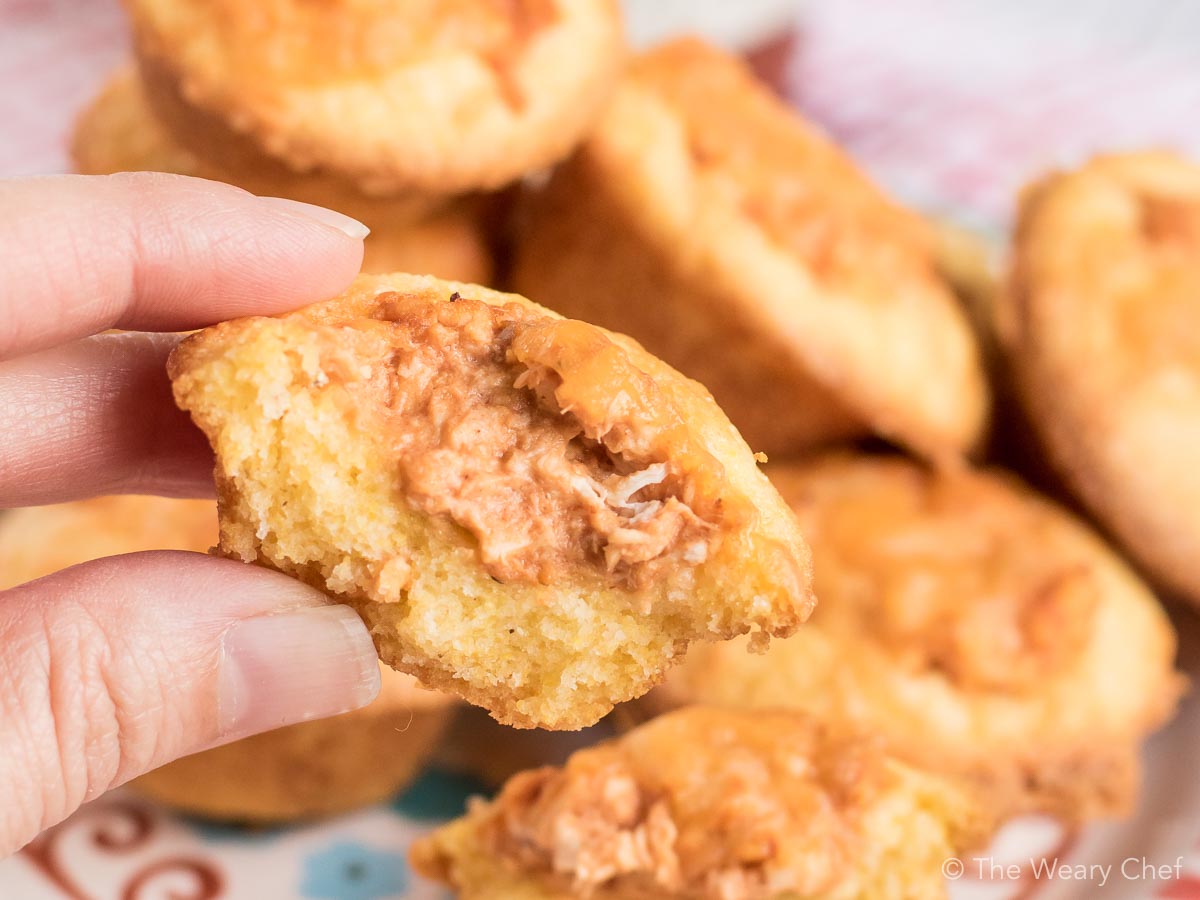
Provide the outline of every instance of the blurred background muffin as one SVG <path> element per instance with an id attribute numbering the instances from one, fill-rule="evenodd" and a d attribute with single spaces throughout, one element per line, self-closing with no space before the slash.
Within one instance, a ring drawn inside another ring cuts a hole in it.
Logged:
<path id="1" fill-rule="evenodd" d="M 1036 811 L 1074 822 L 1129 813 L 1137 795 L 1140 742 L 1173 713 L 1183 682 L 1173 668 L 1176 647 L 1173 628 L 1152 594 L 1105 544 L 1072 516 L 1008 477 L 992 472 L 933 473 L 901 458 L 837 454 L 801 464 L 771 465 L 768 473 L 794 509 L 813 548 L 817 609 L 804 630 L 757 655 L 734 643 L 697 648 L 644 703 L 655 709 L 693 702 L 757 708 L 795 708 L 875 734 L 902 759 L 926 770 L 961 775 L 980 787 L 998 820 Z"/>
<path id="2" fill-rule="evenodd" d="M 264 155 L 298 173 L 317 171 L 347 180 L 371 194 L 420 193 L 442 195 L 498 188 L 559 159 L 571 149 L 607 96 L 624 54 L 617 0 L 522 0 L 504 5 L 482 0 L 406 0 L 387 3 L 351 0 L 314 4 L 289 0 L 267 0 L 249 5 L 233 0 L 126 0 L 141 72 L 152 105 L 185 146 L 233 171 L 256 168 Z"/>
<path id="3" fill-rule="evenodd" d="M 1047 458 L 1069 489 L 1158 583 L 1200 604 L 1200 472 L 1195 463 L 1200 442 L 1200 187 L 1200 167 L 1172 153 L 1146 153 L 1099 157 L 1077 170 L 1052 174 L 1026 189 L 1014 235 L 1009 283 L 998 312 L 1004 349 L 1020 395 Z"/>
<path id="4" fill-rule="evenodd" d="M 576 155 L 555 173 L 546 189 L 533 194 L 516 242 L 515 289 L 566 314 L 625 332 L 710 389 L 754 449 L 776 456 L 875 433 L 940 463 L 955 463 L 979 444 L 987 421 L 988 393 L 982 363 L 965 316 L 935 269 L 933 236 L 922 219 L 892 202 L 832 143 L 778 100 L 739 60 L 697 40 L 680 40 L 657 48 L 635 60 L 611 103 Z"/>
<path id="5" fill-rule="evenodd" d="M 406 198 L 377 198 L 365 196 L 348 185 L 318 176 L 296 176 L 265 160 L 261 166 L 233 173 L 200 159 L 178 144 L 151 111 L 134 67 L 128 65 L 116 71 L 77 120 L 70 146 L 76 170 L 82 174 L 98 175 L 144 170 L 197 176 L 235 184 L 259 195 L 286 197 L 330 207 L 360 219 L 372 230 L 364 243 L 363 271 L 372 272 L 408 271 L 476 283 L 490 283 L 495 273 L 493 251 L 485 227 L 489 201 L 481 197 L 415 203 Z"/>

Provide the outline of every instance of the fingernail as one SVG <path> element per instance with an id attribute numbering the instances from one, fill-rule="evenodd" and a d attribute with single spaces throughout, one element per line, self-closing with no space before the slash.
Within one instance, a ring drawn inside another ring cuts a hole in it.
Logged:
<path id="1" fill-rule="evenodd" d="M 371 231 L 368 227 L 356 219 L 325 207 L 285 198 L 271 197 L 258 198 L 282 210 L 314 220 L 337 229 L 356 240 L 363 240 Z"/>
<path id="2" fill-rule="evenodd" d="M 379 692 L 380 678 L 377 655 L 367 629 L 352 609 L 341 604 L 290 610 L 243 620 L 230 627 L 223 638 L 219 682 L 219 725 L 221 742 L 308 720 L 347 712 L 370 703 Z"/>

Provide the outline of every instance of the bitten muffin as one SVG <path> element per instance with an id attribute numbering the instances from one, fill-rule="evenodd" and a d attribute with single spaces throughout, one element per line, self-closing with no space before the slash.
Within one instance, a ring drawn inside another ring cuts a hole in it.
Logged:
<path id="1" fill-rule="evenodd" d="M 494 259 L 474 201 L 435 204 L 366 196 L 329 178 L 295 176 L 265 158 L 261 164 L 232 173 L 202 161 L 176 143 L 152 114 L 132 66 L 118 70 L 78 119 L 72 140 L 72 154 L 76 169 L 80 174 L 103 175 L 128 171 L 156 171 L 195 176 L 235 184 L 258 195 L 287 197 L 332 208 L 358 218 L 372 230 L 364 242 L 363 270 L 369 272 L 407 271 L 473 282 L 490 282 L 495 275 Z"/>
<path id="2" fill-rule="evenodd" d="M 152 103 L 179 140 L 202 157 L 237 172 L 248 158 L 266 155 L 297 172 L 317 171 L 349 180 L 370 193 L 415 192 L 441 194 L 496 188 L 558 160 L 570 151 L 609 94 L 624 57 L 617 0 L 521 0 L 500 4 L 487 0 L 262 0 L 248 5 L 237 0 L 127 0 L 141 72 Z"/>
<path id="3" fill-rule="evenodd" d="M 649 701 L 655 709 L 695 702 L 747 707 L 803 709 L 827 721 L 841 721 L 883 738 L 898 757 L 922 768 L 961 776 L 974 782 L 998 817 L 1039 810 L 1072 822 L 1126 812 L 1137 795 L 1139 742 L 1173 712 L 1183 681 L 1173 669 L 1175 632 L 1153 596 L 1102 541 L 1067 513 L 1001 474 L 968 471 L 938 475 L 898 458 L 835 455 L 805 464 L 772 467 L 769 475 L 796 511 L 814 550 L 818 611 L 801 632 L 758 656 L 735 644 L 696 648 Z"/>
<path id="4" fill-rule="evenodd" d="M 265 733 L 178 760 L 135 780 L 131 785 L 142 793 L 192 814 L 240 822 L 271 823 L 333 814 L 382 800 L 406 786 L 431 754 L 451 714 L 452 698 L 420 688 L 412 677 L 382 667 L 381 695 L 368 707 L 328 719 L 311 721 Z M 218 538 L 217 511 L 212 501 L 168 499 L 144 496 L 120 496 L 11 511 L 0 518 L 0 590 L 91 559 L 151 549 L 209 550 Z"/>
<path id="5" fill-rule="evenodd" d="M 514 776 L 491 804 L 477 800 L 466 815 L 413 845 L 411 860 L 420 873 L 450 885 L 463 900 L 565 900 L 576 897 L 600 900 L 762 900 L 770 898 L 871 900 L 944 897 L 942 863 L 979 840 L 985 829 L 969 795 L 957 784 L 907 767 L 885 754 L 876 741 L 832 735 L 804 716 L 783 712 L 743 712 L 695 707 L 657 719 L 611 742 L 577 752 L 562 768 L 542 768 Z"/>
<path id="6" fill-rule="evenodd" d="M 510 725 L 564 729 L 591 725 L 617 702 L 642 694 L 691 641 L 721 639 L 752 631 L 756 645 L 794 630 L 810 610 L 808 553 L 792 516 L 710 395 L 622 336 L 560 317 L 520 297 L 427 277 L 361 276 L 345 295 L 280 318 L 249 318 L 213 326 L 183 341 L 168 364 L 178 402 L 207 434 L 216 452 L 222 553 L 295 575 L 354 605 L 373 631 L 382 660 L 436 688 L 456 692 Z"/>
<path id="7" fill-rule="evenodd" d="M 707 386 L 754 448 L 776 455 L 872 431 L 938 461 L 955 461 L 979 441 L 989 403 L 980 358 L 964 314 L 934 268 L 932 236 L 923 220 L 889 201 L 840 150 L 783 104 L 737 60 L 694 39 L 665 45 L 637 60 L 604 115 L 578 152 L 528 204 L 514 271 L 515 289 L 564 313 L 630 334 L 657 355 Z"/>
<path id="8" fill-rule="evenodd" d="M 1014 242 L 1012 274 L 1002 313 L 1003 341 L 1027 411 L 1052 462 L 1068 486 L 1153 578 L 1200 604 L 1200 470 L 1196 465 L 1196 448 L 1200 446 L 1200 175 L 1200 167 L 1165 152 L 1100 157 L 1076 171 L 1049 176 L 1025 192 Z"/>

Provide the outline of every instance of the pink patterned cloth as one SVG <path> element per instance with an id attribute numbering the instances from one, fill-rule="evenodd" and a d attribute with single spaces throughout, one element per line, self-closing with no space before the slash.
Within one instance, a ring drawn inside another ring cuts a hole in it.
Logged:
<path id="1" fill-rule="evenodd" d="M 1192 0 L 896 0 L 829 0 L 810 3 L 802 20 L 801 47 L 789 72 L 787 91 L 804 111 L 820 122 L 882 181 L 911 203 L 994 227 L 1007 221 L 1020 186 L 1043 170 L 1075 163 L 1099 151 L 1167 146 L 1200 157 L 1200 5 Z"/>
<path id="2" fill-rule="evenodd" d="M 62 172 L 70 169 L 67 147 L 75 114 L 94 95 L 106 74 L 127 56 L 128 40 L 124 17 L 117 0 L 0 0 L 0 176 Z"/>

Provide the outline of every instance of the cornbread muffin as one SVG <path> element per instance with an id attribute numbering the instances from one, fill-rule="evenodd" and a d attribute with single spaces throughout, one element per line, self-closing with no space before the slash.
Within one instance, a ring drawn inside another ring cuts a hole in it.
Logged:
<path id="1" fill-rule="evenodd" d="M 369 272 L 409 271 L 472 282 L 491 282 L 496 272 L 480 214 L 472 201 L 460 201 L 426 213 L 427 204 L 414 203 L 412 197 L 402 200 L 370 198 L 329 179 L 307 178 L 279 170 L 278 164 L 263 159 L 258 167 L 234 174 L 202 162 L 175 142 L 155 118 L 146 103 L 142 87 L 131 66 L 117 71 L 77 121 L 71 148 L 77 172 L 98 175 L 127 171 L 158 171 L 202 177 L 232 183 L 259 195 L 288 197 L 319 204 L 357 217 L 372 229 L 364 244 L 363 270 Z"/>
<path id="2" fill-rule="evenodd" d="M 1025 192 L 1014 242 L 1013 266 L 1002 318 L 1005 346 L 1027 410 L 1057 471 L 1077 496 L 1156 581 L 1200 604 L 1200 471 L 1194 463 L 1200 442 L 1200 199 L 1200 167 L 1166 152 L 1100 157 L 1077 171 L 1050 176 Z"/>
<path id="3" fill-rule="evenodd" d="M 412 677 L 381 665 L 382 685 L 379 697 L 365 708 L 333 718 L 305 722 L 244 739 L 183 758 L 137 778 L 131 785 L 140 793 L 185 812 L 206 818 L 257 824 L 280 823 L 328 816 L 374 804 L 392 796 L 412 782 L 433 754 L 453 715 L 453 699 L 420 687 Z"/>
<path id="4" fill-rule="evenodd" d="M 1040 810 L 1073 822 L 1126 811 L 1136 796 L 1139 742 L 1172 713 L 1183 682 L 1173 670 L 1175 633 L 1152 595 L 1104 544 L 1071 516 L 999 473 L 966 471 L 938 476 L 899 458 L 836 455 L 805 464 L 772 467 L 769 475 L 795 510 L 814 550 L 818 612 L 800 633 L 756 657 L 737 644 L 696 648 L 650 701 L 655 709 L 696 702 L 740 707 L 793 707 L 879 735 L 898 757 L 921 768 L 963 776 L 975 783 L 998 816 Z"/>
<path id="5" fill-rule="evenodd" d="M 304 0 L 127 0 L 141 71 L 153 105 L 181 141 L 201 156 L 236 172 L 252 158 L 267 155 L 296 172 L 316 171 L 350 180 L 368 193 L 415 192 L 445 194 L 499 187 L 568 154 L 609 94 L 624 58 L 617 0 L 345 0 L 311 3 Z"/>
<path id="6" fill-rule="evenodd" d="M 585 897 L 607 900 L 711 900 L 929 898 L 944 897 L 941 864 L 983 836 L 970 796 L 952 782 L 911 769 L 886 755 L 877 742 L 833 736 L 807 718 L 789 712 L 743 712 L 696 707 L 659 718 L 614 741 L 577 752 L 562 768 L 541 768 L 514 776 L 491 804 L 477 800 L 466 815 L 414 844 L 410 856 L 419 872 L 450 885 L 463 900 L 551 900 Z"/>
<path id="7" fill-rule="evenodd" d="M 447 197 L 407 192 L 401 195 L 372 196 L 365 194 L 348 181 L 320 173 L 297 174 L 275 160 L 259 154 L 244 154 L 236 171 L 183 147 L 152 111 L 140 78 L 133 64 L 117 68 L 77 119 L 71 139 L 71 153 L 77 173 L 103 175 L 126 171 L 157 171 L 200 177 L 236 185 L 257 195 L 286 197 L 338 210 L 367 224 L 373 231 L 398 229 L 446 205 Z"/>
<path id="8" fill-rule="evenodd" d="M 354 605 L 370 626 L 383 661 L 488 709 L 502 722 L 522 727 L 577 728 L 594 723 L 616 703 L 645 692 L 691 641 L 721 639 L 752 631 L 755 645 L 795 630 L 810 610 L 808 553 L 790 512 L 757 467 L 755 459 L 710 396 L 625 337 L 558 316 L 516 295 L 418 276 L 361 276 L 345 295 L 282 317 L 242 319 L 208 328 L 179 344 L 169 364 L 177 401 L 207 434 L 216 452 L 222 553 L 296 576 Z"/>
<path id="9" fill-rule="evenodd" d="M 989 405 L 982 367 L 965 315 L 935 270 L 931 232 L 921 219 L 890 202 L 841 151 L 773 96 L 739 61 L 694 39 L 670 43 L 638 59 L 584 146 L 528 204 L 525 230 L 518 240 L 514 277 L 515 289 L 564 313 L 630 334 L 661 358 L 707 386 L 755 450 L 782 455 L 817 444 L 874 432 L 938 461 L 954 461 L 978 441 Z"/>
<path id="10" fill-rule="evenodd" d="M 151 113 L 135 69 L 132 65 L 123 65 L 110 75 L 99 92 L 77 117 L 70 141 L 70 152 L 76 173 L 88 175 L 104 175 L 126 171 L 155 171 L 227 180 L 217 177 L 188 151 L 178 145 Z"/>
<path id="11" fill-rule="evenodd" d="M 412 677 L 383 667 L 381 695 L 368 707 L 335 717 L 288 726 L 181 759 L 137 779 L 132 785 L 142 793 L 187 812 L 212 818 L 261 823 L 280 822 L 337 813 L 381 800 L 404 788 L 425 762 L 451 717 L 452 698 L 420 688 Z M 145 496 L 113 496 L 51 506 L 15 510 L 0 517 L 0 590 L 94 558 L 152 549 L 208 550 L 218 539 L 216 508 L 211 501 L 169 499 Z"/>

